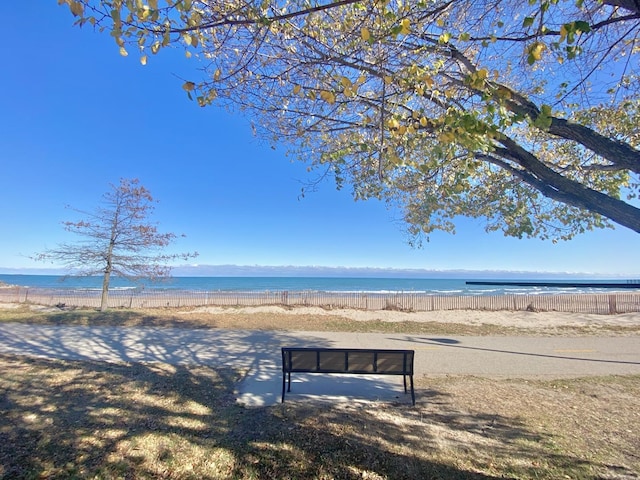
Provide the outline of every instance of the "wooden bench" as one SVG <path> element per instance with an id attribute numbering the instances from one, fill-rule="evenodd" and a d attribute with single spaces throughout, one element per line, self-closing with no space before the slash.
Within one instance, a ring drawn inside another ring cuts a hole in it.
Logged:
<path id="1" fill-rule="evenodd" d="M 282 347 L 282 369 L 283 373 L 282 392 L 282 404 L 285 399 L 285 388 L 288 383 L 287 393 L 291 391 L 291 373 L 355 374 L 396 375 L 403 375 L 405 393 L 407 393 L 407 377 L 409 378 L 412 402 L 415 406 L 415 396 L 413 379 L 414 367 L 414 350 L 364 349 L 325 348 Z"/>

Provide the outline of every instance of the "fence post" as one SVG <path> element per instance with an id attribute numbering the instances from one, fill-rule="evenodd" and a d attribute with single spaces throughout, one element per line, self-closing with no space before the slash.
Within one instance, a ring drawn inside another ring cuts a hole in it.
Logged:
<path id="1" fill-rule="evenodd" d="M 617 313 L 616 296 L 616 295 L 611 294 L 613 295 L 609 295 L 609 314 L 611 314 L 612 315 Z"/>

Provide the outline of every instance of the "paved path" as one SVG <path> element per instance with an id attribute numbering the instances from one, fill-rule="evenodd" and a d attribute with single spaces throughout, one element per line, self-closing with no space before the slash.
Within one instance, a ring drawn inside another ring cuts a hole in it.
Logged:
<path id="1" fill-rule="evenodd" d="M 437 336 L 394 334 L 184 329 L 160 328 L 41 326 L 9 323 L 0 325 L 0 352 L 50 358 L 115 362 L 164 362 L 172 364 L 201 364 L 215 366 L 233 366 L 246 368 L 249 372 L 238 393 L 239 401 L 249 406 L 271 405 L 279 402 L 282 383 L 280 346 L 301 346 L 371 348 L 406 348 L 416 350 L 415 365 L 416 376 L 429 375 L 462 374 L 505 377 L 556 377 L 619 374 L 640 374 L 640 337 L 509 337 Z M 367 376 L 292 375 L 292 391 L 286 398 L 293 401 L 302 397 L 368 402 L 373 400 L 410 402 L 409 397 L 402 392 L 402 377 Z"/>

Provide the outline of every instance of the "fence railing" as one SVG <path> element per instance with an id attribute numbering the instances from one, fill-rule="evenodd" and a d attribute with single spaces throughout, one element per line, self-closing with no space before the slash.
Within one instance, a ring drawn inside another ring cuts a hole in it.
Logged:
<path id="1" fill-rule="evenodd" d="M 443 296 L 409 292 L 405 293 L 337 292 L 305 291 L 202 291 L 198 290 L 180 291 L 130 289 L 109 291 L 108 308 L 138 308 L 224 306 L 257 306 L 272 305 L 295 306 L 316 306 L 328 308 L 348 308 L 370 310 L 430 311 L 445 310 L 477 310 L 548 311 L 605 314 L 640 312 L 640 292 L 583 294 L 526 295 L 476 296 Z M 100 292 L 95 290 L 76 289 L 51 289 L 16 287 L 0 288 L 0 303 L 27 303 L 41 305 L 96 308 L 100 306 Z"/>

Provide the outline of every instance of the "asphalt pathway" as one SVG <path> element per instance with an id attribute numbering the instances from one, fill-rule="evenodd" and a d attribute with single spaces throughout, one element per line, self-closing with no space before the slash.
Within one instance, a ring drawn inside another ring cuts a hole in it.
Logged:
<path id="1" fill-rule="evenodd" d="M 284 346 L 340 347 L 347 348 L 394 348 L 415 350 L 415 376 L 468 375 L 511 378 L 543 377 L 548 378 L 617 374 L 640 374 L 640 337 L 512 337 L 438 336 L 394 334 L 273 331 L 221 330 L 131 327 L 46 326 L 8 323 L 0 325 L 0 353 L 72 360 L 86 360 L 110 362 L 162 362 L 172 364 L 194 364 L 241 367 L 248 373 L 239 386 L 238 401 L 248 406 L 265 406 L 280 402 L 282 383 L 280 348 Z M 322 375 L 293 374 L 291 392 L 286 397 L 287 401 L 308 400 L 362 402 L 390 401 L 410 403 L 410 396 L 404 394 L 401 377 L 390 376 Z"/>

